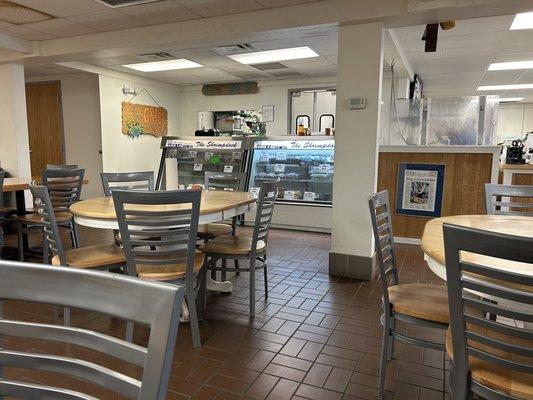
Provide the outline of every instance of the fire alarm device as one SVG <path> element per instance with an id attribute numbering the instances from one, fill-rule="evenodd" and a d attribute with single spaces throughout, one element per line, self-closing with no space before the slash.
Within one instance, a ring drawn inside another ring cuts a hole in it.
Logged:
<path id="1" fill-rule="evenodd" d="M 350 99 L 349 109 L 365 109 L 367 106 L 367 99 L 363 97 L 359 98 L 354 98 Z"/>

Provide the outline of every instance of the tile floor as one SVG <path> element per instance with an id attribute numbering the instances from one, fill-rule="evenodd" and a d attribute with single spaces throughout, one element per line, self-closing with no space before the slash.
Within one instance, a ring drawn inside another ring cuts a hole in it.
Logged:
<path id="1" fill-rule="evenodd" d="M 259 400 L 304 399 L 376 399 L 377 371 L 381 332 L 379 323 L 381 289 L 379 282 L 366 282 L 328 276 L 329 235 L 279 230 L 272 230 L 269 246 L 269 297 L 265 300 L 261 273 L 257 278 L 257 315 L 253 320 L 248 317 L 248 278 L 246 272 L 232 279 L 236 290 L 231 294 L 213 294 L 209 296 L 205 319 L 201 324 L 202 348 L 192 349 L 189 324 L 181 324 L 178 336 L 167 399 L 255 399 Z M 395 348 L 395 360 L 388 365 L 386 387 L 388 399 L 423 400 L 442 399 L 443 375 L 443 353 L 399 344 Z M 140 371 L 128 364 L 120 363 L 101 354 L 58 343 L 49 344 L 34 340 L 7 338 L 4 347 L 72 355 L 119 368 L 124 373 L 139 377 Z M 9 369 L 6 377 L 49 383 L 86 392 L 103 399 L 122 399 L 119 395 L 103 390 L 79 380 L 51 373 Z M 416 246 L 400 245 L 398 249 L 400 280 L 404 282 L 412 281 L 442 283 L 425 265 L 420 248 Z M 73 310 L 73 326 L 92 328 L 120 336 L 124 334 L 124 323 L 98 314 L 80 310 Z M 54 307 L 6 302 L 6 317 L 47 322 L 54 321 Z M 112 239 L 112 233 L 81 228 L 82 245 Z M 147 330 L 136 327 L 135 342 L 145 343 L 148 336 Z M 409 333 L 433 339 L 440 334 L 419 329 Z M 14 235 L 8 235 L 7 242 L 14 242 Z M 242 227 L 239 234 L 246 234 L 248 230 Z"/>

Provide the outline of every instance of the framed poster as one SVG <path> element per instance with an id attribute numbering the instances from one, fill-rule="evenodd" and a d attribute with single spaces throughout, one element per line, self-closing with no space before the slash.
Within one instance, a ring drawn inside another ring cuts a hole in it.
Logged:
<path id="1" fill-rule="evenodd" d="M 396 214 L 429 217 L 440 217 L 441 213 L 444 179 L 445 165 L 429 164 L 399 163 L 397 186 L 396 207 Z"/>

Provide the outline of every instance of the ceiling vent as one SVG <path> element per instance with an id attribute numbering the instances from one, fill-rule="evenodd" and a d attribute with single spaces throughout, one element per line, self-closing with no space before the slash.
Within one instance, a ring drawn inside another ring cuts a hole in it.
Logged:
<path id="1" fill-rule="evenodd" d="M 154 53 L 146 53 L 136 56 L 137 59 L 147 62 L 163 61 L 176 59 L 176 56 L 173 55 L 167 52 L 158 52 Z"/>
<path id="2" fill-rule="evenodd" d="M 213 51 L 220 55 L 226 56 L 229 55 L 246 53 L 257 52 L 262 50 L 253 45 L 248 43 L 243 44 L 239 44 L 212 48 Z"/>
<path id="3" fill-rule="evenodd" d="M 256 64 L 250 65 L 250 66 L 261 71 L 269 71 L 286 69 L 289 68 L 285 65 L 281 63 L 277 62 L 271 62 L 269 63 Z"/>
<path id="4" fill-rule="evenodd" d="M 142 4 L 159 2 L 163 0 L 96 0 L 108 6 L 113 8 L 117 8 Z"/>
<path id="5" fill-rule="evenodd" d="M 269 72 L 270 75 L 277 78 L 294 78 L 307 76 L 303 74 L 295 71 L 289 70 L 287 71 L 283 71 Z"/>
<path id="6" fill-rule="evenodd" d="M 21 24 L 45 21 L 54 18 L 54 17 L 48 14 L 17 4 L 13 3 L 9 1 L 0 1 L 0 20 L 6 22 L 13 24 Z"/>

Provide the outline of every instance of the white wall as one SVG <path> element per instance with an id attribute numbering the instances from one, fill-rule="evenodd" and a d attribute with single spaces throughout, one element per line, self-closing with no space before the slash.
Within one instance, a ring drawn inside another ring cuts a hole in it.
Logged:
<path id="1" fill-rule="evenodd" d="M 288 90 L 321 87 L 329 87 L 337 85 L 335 77 L 324 77 L 293 80 L 284 80 L 263 82 L 259 82 L 259 90 L 258 94 L 242 95 L 204 96 L 201 92 L 201 86 L 187 86 L 181 88 L 181 102 L 182 118 L 180 135 L 192 136 L 197 128 L 198 115 L 199 111 L 250 109 L 260 110 L 263 105 L 275 105 L 274 122 L 267 123 L 267 136 L 274 136 L 286 135 L 288 131 Z"/>
<path id="2" fill-rule="evenodd" d="M 177 135 L 181 134 L 179 127 L 181 122 L 180 97 L 178 87 L 164 84 L 158 85 L 126 80 L 116 77 L 99 75 L 101 127 L 102 136 L 103 168 L 104 172 L 121 172 L 144 171 L 152 170 L 157 173 L 161 155 L 160 145 L 161 139 L 150 135 L 142 135 L 137 139 L 132 139 L 121 132 L 121 102 L 130 100 L 133 95 L 124 95 L 122 89 L 124 84 L 134 87 L 140 91 L 145 88 L 149 93 L 144 92 L 131 101 L 156 106 L 150 95 L 155 99 L 159 105 L 167 109 L 168 113 L 168 135 Z M 194 125 L 198 119 L 195 115 Z"/>
<path id="3" fill-rule="evenodd" d="M 101 147 L 100 116 L 98 79 L 96 75 L 80 73 L 72 74 L 58 75 L 26 78 L 26 82 L 60 81 L 61 88 L 66 164 L 76 164 L 85 169 L 85 177 L 89 183 L 83 186 L 82 198 L 98 197 L 103 195 L 99 173 L 102 172 L 102 158 L 100 153 Z"/>
<path id="4" fill-rule="evenodd" d="M 516 103 L 512 104 L 499 104 L 498 115 L 497 133 L 498 141 L 500 141 L 506 138 L 519 138 L 524 136 L 526 132 L 529 132 L 533 131 L 533 103 Z"/>

